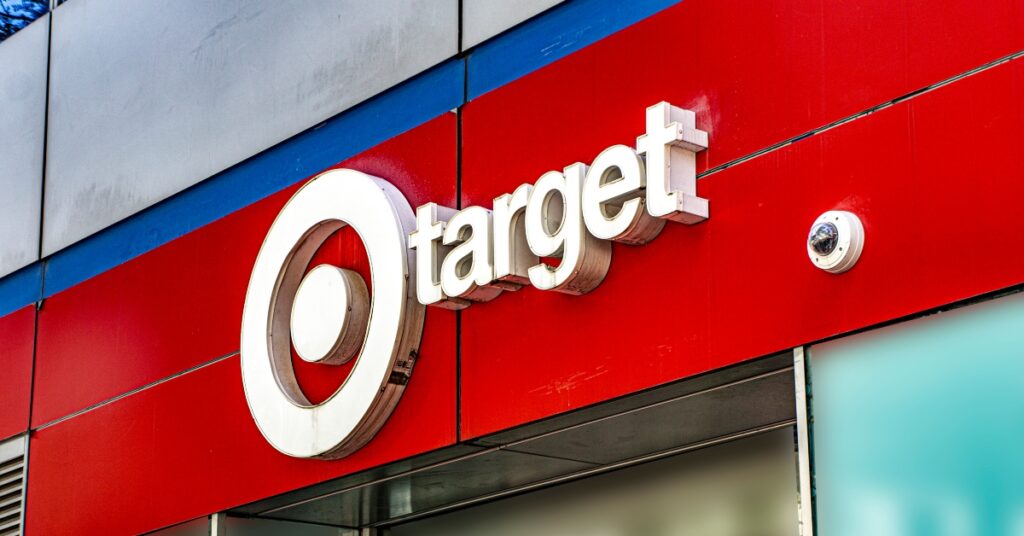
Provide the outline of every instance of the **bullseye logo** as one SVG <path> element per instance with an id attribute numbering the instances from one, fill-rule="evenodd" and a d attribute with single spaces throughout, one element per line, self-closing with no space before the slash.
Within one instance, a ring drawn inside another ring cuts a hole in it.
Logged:
<path id="1" fill-rule="evenodd" d="M 656 238 L 668 220 L 692 225 L 708 219 L 708 201 L 697 196 L 695 154 L 707 147 L 707 133 L 696 128 L 696 114 L 663 102 L 646 109 L 646 133 L 638 138 L 635 146 L 615 145 L 600 153 L 589 167 L 579 161 L 494 199 L 492 209 L 472 205 L 458 211 L 427 202 L 414 212 L 404 197 L 388 181 L 350 170 L 333 170 L 317 176 L 297 192 L 277 217 L 258 255 L 249 284 L 242 323 L 241 360 L 246 398 L 260 431 L 275 448 L 290 456 L 336 458 L 349 454 L 369 441 L 390 415 L 412 373 L 423 328 L 425 304 L 456 311 L 530 285 L 538 289 L 577 295 L 588 293 L 604 281 L 612 258 L 611 241 L 637 247 Z M 309 262 L 328 236 L 349 224 L 363 240 L 370 262 L 372 297 L 359 273 L 326 264 L 309 269 Z M 335 366 L 357 358 L 348 378 L 332 396 L 320 404 L 311 404 L 298 385 L 291 359 L 292 347 L 303 361 Z"/>
<path id="2" fill-rule="evenodd" d="M 258 255 L 248 287 L 242 321 L 241 356 L 243 383 L 250 410 L 262 434 L 277 450 L 294 457 L 338 458 L 349 454 L 370 440 L 394 409 L 413 369 L 424 320 L 424 306 L 418 302 L 409 280 L 416 278 L 413 252 L 406 247 L 406 237 L 414 230 L 415 218 L 411 207 L 398 190 L 387 181 L 352 170 L 333 170 L 317 176 L 294 195 L 275 220 Z M 363 240 L 370 263 L 372 298 L 368 298 L 367 283 L 355 272 L 321 264 L 306 273 L 311 258 L 329 236 L 349 224 Z M 291 361 L 291 345 L 303 360 L 328 365 L 342 364 L 360 354 L 346 381 L 333 395 L 320 404 L 311 404 L 298 385 Z"/>

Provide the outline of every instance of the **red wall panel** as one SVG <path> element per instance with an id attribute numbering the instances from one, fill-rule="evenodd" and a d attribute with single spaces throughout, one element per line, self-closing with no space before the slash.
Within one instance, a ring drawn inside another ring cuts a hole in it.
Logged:
<path id="1" fill-rule="evenodd" d="M 1005 239 L 1024 233 L 1024 222 L 1014 216 L 1024 190 L 1024 172 L 1016 156 L 1016 133 L 1024 116 L 1019 103 L 1023 65 L 1018 59 L 701 179 L 697 193 L 711 200 L 711 219 L 697 226 L 668 225 L 662 235 L 646 247 L 615 247 L 610 274 L 601 286 L 583 298 L 526 289 L 464 311 L 462 325 L 462 434 L 473 437 L 682 377 L 1024 281 L 1024 259 Z M 671 26 L 666 20 L 686 13 L 683 7 L 640 28 L 633 28 L 546 71 L 469 104 L 466 112 L 463 196 L 470 203 L 482 203 L 522 182 L 534 180 L 540 170 L 591 159 L 603 146 L 640 134 L 644 105 L 662 98 L 687 104 L 687 85 L 698 85 L 706 73 L 680 66 L 677 85 L 661 79 L 652 88 L 623 79 L 615 84 L 571 84 L 594 72 L 621 67 Z M 718 123 L 715 117 L 732 116 L 730 101 L 755 102 L 766 95 L 758 87 L 789 84 L 791 75 L 808 83 L 857 66 L 830 66 L 827 74 L 782 70 L 758 83 L 750 79 L 744 59 L 734 58 L 736 85 L 728 100 L 722 95 L 713 109 L 698 114 L 698 124 L 712 125 L 712 146 L 734 155 L 746 151 L 735 148 L 770 141 L 766 116 Z M 860 263 L 847 274 L 834 276 L 813 268 L 805 253 L 806 234 L 817 214 L 835 208 L 854 210 L 863 218 L 868 238 Z M 787 102 L 761 101 L 776 125 L 804 121 Z M 498 122 L 499 109 L 518 110 L 514 118 Z M 630 120 L 619 119 L 628 106 Z"/>
<path id="2" fill-rule="evenodd" d="M 456 408 L 455 315 L 449 311 L 429 310 L 417 369 L 394 413 L 376 437 L 357 453 L 338 461 L 294 459 L 277 452 L 260 435 L 245 403 L 238 356 L 233 356 L 39 430 L 32 436 L 27 501 L 27 534 L 135 534 L 246 503 L 275 494 L 452 444 L 456 434 Z"/>
<path id="3" fill-rule="evenodd" d="M 31 398 L 32 369 L 35 322 L 35 304 L 20 309 L 0 318 L 0 385 L 0 440 L 24 432 L 28 429 Z"/>
<path id="4" fill-rule="evenodd" d="M 662 100 L 697 112 L 699 127 L 710 132 L 711 147 L 698 156 L 700 170 L 711 168 L 955 75 L 1024 48 L 1024 7 L 1016 0 L 987 1 L 981 10 L 975 0 L 926 1 L 860 0 L 856 2 L 789 0 L 754 2 L 739 0 L 687 0 L 555 63 L 468 103 L 465 112 L 464 203 L 481 204 L 523 182 L 532 182 L 544 172 L 578 161 L 589 162 L 604 148 L 615 143 L 632 144 L 643 129 L 644 108 Z"/>
<path id="5" fill-rule="evenodd" d="M 298 186 L 294 186 L 47 299 L 40 315 L 38 359 L 32 424 L 36 426 L 237 350 L 244 295 L 255 256 L 274 217 Z M 432 201 L 454 204 L 456 171 L 456 115 L 446 114 L 338 165 L 389 178 L 414 204 Z M 352 250 L 350 237 L 346 247 L 333 246 L 331 258 L 339 261 Z M 311 378 L 313 391 L 325 383 Z"/>

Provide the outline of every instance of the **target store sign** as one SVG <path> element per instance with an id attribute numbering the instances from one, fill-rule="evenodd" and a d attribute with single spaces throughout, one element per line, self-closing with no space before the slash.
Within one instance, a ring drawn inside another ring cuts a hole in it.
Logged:
<path id="1" fill-rule="evenodd" d="M 414 209 L 389 181 L 348 169 L 327 171 L 308 182 L 287 203 L 274 222 L 259 253 L 248 286 L 242 322 L 241 345 L 242 376 L 249 408 L 262 434 L 279 452 L 296 457 L 340 458 L 368 443 L 391 414 L 412 374 L 423 329 L 426 305 L 458 310 L 526 286 L 577 295 L 591 291 L 602 282 L 610 266 L 612 241 L 639 246 L 654 239 L 669 220 L 693 225 L 708 218 L 708 202 L 696 195 L 695 154 L 707 147 L 707 133 L 696 128 L 695 114 L 663 102 L 646 109 L 646 131 L 633 147 L 617 145 L 605 149 L 589 166 L 577 162 L 494 199 L 492 208 L 473 206 L 458 210 L 429 203 Z M 372 281 L 366 282 L 356 272 L 324 264 L 308 270 L 311 259 L 328 237 L 348 224 L 365 243 Z M 305 361 L 331 366 L 357 359 L 344 384 L 324 402 L 313 405 L 300 390 L 291 362 L 291 348 Z"/>

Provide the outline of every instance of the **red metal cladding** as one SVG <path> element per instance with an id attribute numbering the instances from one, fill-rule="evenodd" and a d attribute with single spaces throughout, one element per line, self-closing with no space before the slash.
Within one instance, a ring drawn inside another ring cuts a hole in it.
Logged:
<path id="1" fill-rule="evenodd" d="M 1024 192 L 1024 171 L 1017 156 L 1017 132 L 1024 117 L 1020 99 L 1024 61 L 1019 60 L 990 69 L 699 180 L 698 193 L 711 201 L 711 219 L 693 227 L 670 223 L 654 242 L 642 247 L 615 246 L 608 279 L 590 295 L 572 297 L 528 288 L 467 309 L 462 315 L 461 410 L 462 437 L 474 437 L 697 373 L 1023 282 L 1024 255 L 1006 241 L 1024 232 L 1024 221 L 1015 215 Z M 535 148 L 552 132 L 572 124 L 566 143 L 545 151 L 546 166 L 592 156 L 600 144 L 610 143 L 602 126 L 604 98 L 591 103 L 592 88 L 563 97 L 547 79 L 532 91 L 498 92 L 485 106 L 467 109 L 464 191 L 468 200 L 480 202 L 533 177 Z M 843 275 L 831 275 L 812 266 L 804 247 L 810 225 L 821 212 L 832 209 L 851 210 L 862 217 L 867 239 L 859 264 Z M 499 105 L 534 123 L 535 137 L 507 131 L 490 110 Z M 585 101 L 590 113 L 570 118 L 545 105 L 539 112 L 531 103 L 548 99 Z M 612 84 L 606 91 L 631 101 L 625 84 Z M 619 142 L 637 133 L 639 129 L 619 125 Z M 501 125 L 504 132 L 485 135 L 486 125 Z M 643 108 L 637 101 L 632 113 L 641 119 Z M 564 81 L 577 79 L 571 65 Z M 485 146 L 484 137 L 504 143 Z M 756 132 L 759 124 L 743 123 Z M 757 100 L 756 90 L 744 98 Z"/>
<path id="2" fill-rule="evenodd" d="M 285 491 L 453 444 L 456 431 L 456 402 L 454 313 L 432 309 L 428 315 L 420 359 L 400 404 L 380 432 L 367 446 L 342 460 L 330 461 L 291 458 L 276 451 L 263 439 L 249 413 L 240 378 L 238 356 L 234 356 L 167 381 L 35 432 L 32 439 L 27 502 L 27 535 L 74 534 L 136 534 L 260 499 Z"/>
<path id="3" fill-rule="evenodd" d="M 523 182 L 532 182 L 549 169 L 559 169 L 576 161 L 589 162 L 604 148 L 615 143 L 633 144 L 644 128 L 643 109 L 662 100 L 697 112 L 698 127 L 709 132 L 711 147 L 698 156 L 698 171 L 711 168 L 963 72 L 1024 48 L 1024 9 L 1017 0 L 996 0 L 979 9 L 976 0 L 927 1 L 864 0 L 855 2 L 788 0 L 761 3 L 741 0 L 688 0 L 467 104 L 464 117 L 464 204 L 483 204 Z"/>
<path id="4" fill-rule="evenodd" d="M 298 186 L 294 186 L 47 299 L 40 314 L 38 358 L 32 424 L 36 426 L 237 350 L 244 297 L 254 259 L 274 217 Z M 414 204 L 435 201 L 454 205 L 456 168 L 456 122 L 454 114 L 446 114 L 338 165 L 389 178 Z M 299 378 L 310 382 L 311 396 L 322 397 L 341 381 L 338 368 L 322 367 L 322 378 L 302 367 Z M 322 258 L 340 261 L 346 252 L 365 256 L 349 236 L 333 239 Z M 354 268 L 365 262 L 365 257 L 348 259 Z"/>
<path id="5" fill-rule="evenodd" d="M 28 429 L 31 398 L 31 391 L 35 308 L 34 304 L 20 309 L 0 318 L 0 395 L 0 440 L 24 432 Z"/>
<path id="6" fill-rule="evenodd" d="M 608 280 L 589 296 L 571 297 L 525 289 L 463 312 L 462 411 L 466 433 L 476 435 L 747 358 L 1021 282 L 1022 256 L 1005 247 L 1007 237 L 1024 232 L 1024 222 L 1012 216 L 1024 188 L 1013 135 L 1024 114 L 1015 97 L 1024 87 L 1024 63 L 1017 61 L 976 75 L 701 180 L 699 190 L 714 203 L 712 220 L 691 228 L 673 224 L 648 247 L 617 247 Z M 28 505 L 28 534 L 96 533 L 113 534 L 144 531 L 448 444 L 455 433 L 454 316 L 431 308 L 425 333 L 423 356 L 403 401 L 376 439 L 349 458 L 334 462 L 295 460 L 277 453 L 260 437 L 247 412 L 235 356 L 37 431 L 32 444 Z M 845 275 L 833 276 L 811 267 L 803 247 L 808 226 L 821 211 L 834 208 L 853 210 L 863 218 L 868 238 L 860 263 Z M 970 155 L 970 182 L 948 155 Z M 951 116 L 972 117 L 970 132 L 948 127 Z"/>

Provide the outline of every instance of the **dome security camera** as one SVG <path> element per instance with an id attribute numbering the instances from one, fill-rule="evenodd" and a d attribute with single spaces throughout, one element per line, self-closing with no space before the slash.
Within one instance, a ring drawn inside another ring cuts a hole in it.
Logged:
<path id="1" fill-rule="evenodd" d="M 811 227 L 807 240 L 807 252 L 810 259 L 815 266 L 830 273 L 838 274 L 847 271 L 855 265 L 859 258 L 863 249 L 864 239 L 864 230 L 860 219 L 853 213 L 846 211 L 828 211 L 819 216 Z"/>

